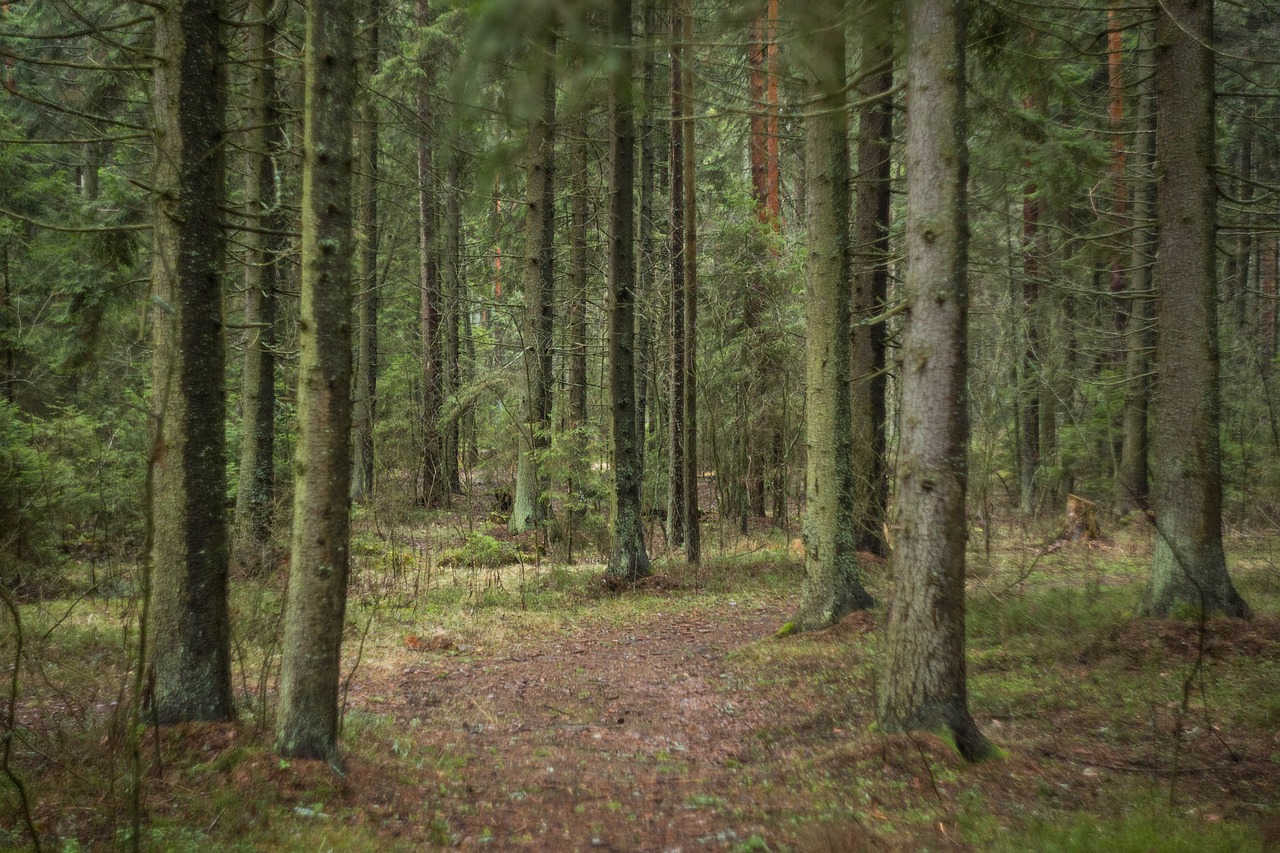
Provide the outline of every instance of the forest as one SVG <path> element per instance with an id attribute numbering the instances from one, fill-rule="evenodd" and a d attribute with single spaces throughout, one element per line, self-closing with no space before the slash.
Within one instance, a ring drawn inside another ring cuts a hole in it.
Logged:
<path id="1" fill-rule="evenodd" d="M 0 12 L 0 850 L 243 850 L 988 851 L 1280 851 L 1280 164 L 1280 14 L 1270 0 L 857 0 L 11 0 Z"/>

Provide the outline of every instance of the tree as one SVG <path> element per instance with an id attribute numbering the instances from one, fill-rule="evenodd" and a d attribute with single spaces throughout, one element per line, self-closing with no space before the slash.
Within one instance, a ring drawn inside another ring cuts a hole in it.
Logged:
<path id="1" fill-rule="evenodd" d="M 251 72 L 246 121 L 250 136 L 247 144 L 249 165 L 245 189 L 246 211 L 253 228 L 244 235 L 246 246 L 245 269 L 245 324 L 247 331 L 244 360 L 239 478 L 236 507 L 236 562 L 252 574 L 264 571 L 274 518 L 274 455 L 276 388 L 276 293 L 285 224 L 277 192 L 277 164 L 285 143 L 276 84 L 275 54 L 277 25 L 271 1 L 254 0 L 247 42 Z"/>
<path id="2" fill-rule="evenodd" d="M 890 558 L 895 588 L 888 615 L 887 650 L 877 709 L 880 726 L 890 731 L 920 729 L 935 731 L 951 740 L 969 761 L 984 758 L 994 750 L 969 715 L 965 672 L 965 566 L 968 421 L 967 370 L 967 150 L 964 97 L 963 4 L 958 0 L 908 0 L 906 71 L 907 126 L 906 319 L 901 352 L 901 429 L 895 547 Z"/>
<path id="3" fill-rule="evenodd" d="M 670 243 L 671 288 L 669 295 L 669 371 L 670 375 L 669 422 L 670 427 L 667 526 L 667 540 L 672 548 L 685 545 L 685 513 L 686 419 L 685 415 L 686 307 L 686 219 L 684 209 L 686 203 L 682 121 L 685 111 L 683 78 L 685 71 L 683 24 L 680 17 L 680 7 L 673 1 L 670 17 L 671 110 L 672 124 L 670 139 L 671 232 Z"/>
<path id="4" fill-rule="evenodd" d="M 352 198 L 352 142 L 356 61 L 352 42 L 353 6 L 343 0 L 311 0 L 307 10 L 304 52 L 305 88 L 302 207 L 302 304 L 299 322 L 298 434 L 291 562 L 282 648 L 280 700 L 275 747 L 282 756 L 336 760 L 340 650 L 344 624 L 349 561 L 351 453 L 351 341 L 353 225 Z"/>
<path id="5" fill-rule="evenodd" d="M 379 155 L 379 116 L 373 84 L 379 68 L 381 0 L 368 0 L 365 9 L 367 17 L 365 28 L 367 42 L 364 46 L 364 89 L 360 102 L 360 122 L 357 130 L 358 164 L 357 191 L 359 196 L 360 244 L 357 258 L 358 302 L 358 332 L 356 348 L 354 470 L 353 499 L 365 502 L 373 497 L 375 485 L 375 462 L 374 431 L 377 407 L 379 282 L 378 275 L 379 240 L 378 205 Z"/>
<path id="6" fill-rule="evenodd" d="M 608 79 L 610 144 L 608 202 L 608 354 L 611 447 L 613 458 L 613 480 L 610 554 L 605 576 L 615 583 L 635 581 L 651 573 L 650 562 L 645 548 L 640 502 L 640 436 L 636 435 L 634 353 L 635 274 L 634 239 L 634 177 L 635 129 L 632 105 L 632 40 L 630 0 L 611 0 L 609 7 L 609 41 L 612 58 Z"/>
<path id="7" fill-rule="evenodd" d="M 1156 533 L 1151 577 L 1143 610 L 1150 616 L 1170 616 L 1184 611 L 1245 617 L 1250 609 L 1234 588 L 1227 570 L 1222 546 L 1219 358 L 1217 322 L 1216 229 L 1214 163 L 1213 0 L 1172 0 L 1161 5 L 1157 19 L 1155 75 L 1158 118 L 1156 133 L 1157 184 L 1156 191 L 1156 374 L 1153 402 L 1152 474 Z"/>
<path id="8" fill-rule="evenodd" d="M 888 547 L 883 533 L 888 499 L 886 423 L 886 331 L 884 321 L 873 321 L 887 306 L 890 257 L 890 241 L 893 50 L 890 9 L 887 3 L 873 4 L 864 25 L 859 96 L 866 102 L 860 112 L 853 257 L 854 266 L 853 329 L 851 344 L 851 376 L 852 474 L 855 492 L 853 516 L 857 529 L 858 549 L 887 557 Z"/>
<path id="9" fill-rule="evenodd" d="M 446 505 L 448 492 L 445 472 L 440 416 L 443 402 L 442 337 L 443 301 L 441 297 L 435 154 L 433 147 L 436 126 L 434 106 L 435 61 L 425 37 L 419 47 L 418 75 L 415 93 L 415 107 L 417 116 L 417 168 L 419 223 L 419 278 L 421 298 L 423 423 L 422 480 L 421 504 L 432 508 Z M 425 30 L 435 19 L 427 0 L 415 0 L 415 22 L 420 31 Z"/>
<path id="10" fill-rule="evenodd" d="M 685 439 L 682 476 L 684 480 L 683 491 L 684 539 L 686 562 L 696 565 L 700 560 L 700 516 L 698 496 L 697 410 L 697 309 L 698 305 L 696 163 L 692 59 L 694 29 L 693 25 L 692 0 L 673 0 L 674 7 L 681 20 L 684 68 L 681 83 L 682 116 L 680 122 L 680 132 L 683 137 L 681 168 L 683 174 L 684 258 L 684 344 L 683 363 L 684 423 L 682 431 Z"/>
<path id="11" fill-rule="evenodd" d="M 804 58 L 811 85 L 811 111 L 805 121 L 808 234 L 806 269 L 806 438 L 807 446 L 805 541 L 805 573 L 801 602 L 791 624 L 798 630 L 816 630 L 833 626 L 850 611 L 870 607 L 874 602 L 862 584 L 856 556 L 856 533 L 854 528 L 849 369 L 849 330 L 852 275 L 849 235 L 849 165 L 847 101 L 845 83 L 845 30 L 839 1 L 819 0 L 805 4 L 800 25 L 809 40 Z"/>
<path id="12" fill-rule="evenodd" d="M 230 677 L 230 631 L 227 600 L 228 568 L 224 418 L 226 407 L 221 278 L 226 244 L 218 202 L 225 197 L 224 100 L 225 58 L 220 17 L 225 11 L 217 0 L 182 0 L 157 11 L 154 86 L 156 149 L 152 279 L 154 298 L 154 410 L 156 429 L 152 457 L 152 595 L 149 616 L 155 719 L 161 723 L 230 719 L 233 713 Z"/>
<path id="13" fill-rule="evenodd" d="M 554 229 L 555 219 L 554 186 L 556 88 L 555 83 L 555 34 L 553 20 L 537 21 L 538 35 L 532 49 L 531 75 L 539 97 L 537 111 L 529 123 L 528 147 L 524 295 L 525 320 L 522 355 L 523 392 L 516 485 L 509 529 L 512 534 L 519 534 L 548 516 L 550 509 L 540 484 L 538 458 L 550 445 L 552 394 L 552 342 L 554 327 Z"/>

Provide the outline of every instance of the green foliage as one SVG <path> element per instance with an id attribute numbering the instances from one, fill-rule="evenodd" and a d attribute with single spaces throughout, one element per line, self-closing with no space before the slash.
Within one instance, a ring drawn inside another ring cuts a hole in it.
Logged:
<path id="1" fill-rule="evenodd" d="M 1078 814 L 1063 823 L 1044 823 L 1033 826 L 1026 834 L 1015 839 L 1006 838 L 999 850 L 1036 850 L 1045 853 L 1092 853 L 1105 850 L 1109 853 L 1222 853 L 1263 850 L 1261 838 L 1254 828 L 1238 824 L 1206 823 L 1198 819 L 1179 818 L 1154 808 L 1145 808 L 1110 820 L 1086 814 Z"/>
<path id="2" fill-rule="evenodd" d="M 493 568 L 520 563 L 526 558 L 511 543 L 500 541 L 486 534 L 475 532 L 468 534 L 465 544 L 459 547 L 447 550 L 440 555 L 439 564 L 445 566 L 481 568 Z"/>

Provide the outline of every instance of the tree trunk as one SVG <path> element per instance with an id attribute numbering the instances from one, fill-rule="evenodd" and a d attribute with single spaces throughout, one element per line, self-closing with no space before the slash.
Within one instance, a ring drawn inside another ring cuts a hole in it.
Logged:
<path id="1" fill-rule="evenodd" d="M 695 127 L 692 116 L 694 110 L 692 60 L 693 56 L 693 31 L 692 0 L 674 0 L 682 17 L 683 59 L 682 91 L 681 96 L 684 117 L 681 123 L 684 206 L 684 324 L 684 440 L 684 525 L 686 561 L 690 564 L 700 563 L 700 534 L 698 490 L 697 417 L 697 230 Z"/>
<path id="2" fill-rule="evenodd" d="M 571 170 L 569 243 L 570 263 L 569 267 L 568 322 L 569 345 L 568 362 L 568 415 L 566 426 L 570 433 L 574 448 L 570 461 L 570 515 L 576 527 L 585 514 L 583 483 L 587 475 L 587 362 L 586 317 L 588 274 L 587 226 L 588 222 L 587 172 L 589 147 L 586 140 L 586 123 L 580 113 L 575 119 L 569 163 Z"/>
<path id="3" fill-rule="evenodd" d="M 906 7 L 908 120 L 906 150 L 907 197 L 905 298 L 908 305 L 901 352 L 901 436 L 898 505 L 892 563 L 895 591 L 888 616 L 887 651 L 878 706 L 879 723 L 888 731 L 920 729 L 938 732 L 970 760 L 982 759 L 993 750 L 969 714 L 965 672 L 965 566 L 968 421 L 966 384 L 967 362 L 967 154 L 964 111 L 963 11 L 959 0 L 908 0 Z"/>
<path id="4" fill-rule="evenodd" d="M 610 0 L 610 49 L 615 58 L 608 78 L 610 147 L 608 202 L 609 370 L 613 480 L 610 557 L 605 575 L 614 583 L 632 582 L 651 574 L 650 562 L 645 549 L 640 501 L 639 436 L 635 434 L 634 317 L 635 304 L 634 199 L 635 126 L 632 111 L 632 40 L 630 0 Z"/>
<path id="5" fill-rule="evenodd" d="M 230 677 L 230 635 L 227 596 L 229 562 L 225 502 L 225 358 L 222 307 L 222 278 L 226 241 L 220 219 L 225 190 L 224 103 L 226 59 L 219 16 L 225 12 L 217 0 L 183 0 L 157 10 L 155 44 L 158 57 L 154 74 L 157 141 L 152 279 L 154 305 L 154 413 L 158 434 L 154 440 L 152 506 L 153 537 L 150 624 L 155 718 L 159 723 L 231 719 L 233 712 Z"/>
<path id="6" fill-rule="evenodd" d="M 441 322 L 444 314 L 439 282 L 439 244 L 437 230 L 436 180 L 433 149 L 435 122 L 433 98 L 435 81 L 434 60 L 425 54 L 420 60 L 416 90 L 418 190 L 420 227 L 419 231 L 421 310 L 421 322 L 423 341 L 423 403 L 422 504 L 428 507 L 443 507 L 447 502 L 447 489 L 442 458 L 443 452 L 440 419 L 443 398 Z M 435 18 L 426 0 L 416 0 L 415 19 L 418 27 L 426 27 Z"/>
<path id="7" fill-rule="evenodd" d="M 860 99 L 880 98 L 862 108 L 858 140 L 858 169 L 854 223 L 854 322 L 851 346 L 852 473 L 854 486 L 854 512 L 858 548 L 882 557 L 889 553 L 884 534 L 888 496 L 886 429 L 886 328 L 883 321 L 867 325 L 863 322 L 885 312 L 889 274 L 890 177 L 893 105 L 891 96 L 893 51 L 888 4 L 877 4 L 863 39 L 861 71 L 864 81 L 858 91 Z"/>
<path id="8" fill-rule="evenodd" d="M 379 285 L 377 275 L 379 244 L 377 189 L 379 160 L 378 110 L 371 90 L 362 95 L 361 118 L 357 133 L 359 165 L 357 182 L 359 202 L 360 236 L 357 276 L 359 291 L 357 356 L 355 394 L 355 455 L 353 497 L 359 503 L 373 499 L 375 483 L 375 460 L 374 439 L 377 393 Z M 379 69 L 380 0 L 367 0 L 366 86 Z"/>
<path id="9" fill-rule="evenodd" d="M 350 35 L 354 26 L 353 5 L 343 0 L 309 0 L 304 48 L 305 92 L 301 227 L 302 275 L 297 409 L 298 425 L 292 548 L 282 649 L 280 699 L 275 748 L 284 757 L 337 760 L 340 652 L 344 626 L 350 538 L 352 252 L 354 243 L 351 188 L 353 172 L 352 141 L 356 62 Z"/>
<path id="10" fill-rule="evenodd" d="M 1022 343 L 1017 374 L 1018 384 L 1018 461 L 1020 508 L 1025 515 L 1032 515 L 1038 510 L 1037 491 L 1042 463 L 1040 435 L 1041 425 L 1041 395 L 1043 387 L 1040 375 L 1043 343 L 1041 339 L 1042 264 L 1045 257 L 1045 233 L 1039 224 L 1046 204 L 1037 196 L 1037 186 L 1029 181 L 1023 189 L 1021 246 L 1023 270 L 1020 309 Z M 1038 97 L 1028 97 L 1023 106 L 1030 111 L 1040 109 Z M 1030 169 L 1030 161 L 1023 164 Z"/>
<path id="11" fill-rule="evenodd" d="M 684 489 L 685 453 L 685 324 L 685 203 L 683 157 L 684 136 L 680 129 L 685 111 L 682 80 L 684 71 L 683 28 L 678 5 L 673 1 L 671 12 L 671 101 L 672 127 L 670 141 L 671 209 L 671 263 L 672 285 L 669 297 L 670 377 L 670 401 L 668 414 L 670 433 L 667 523 L 667 540 L 672 549 L 685 545 Z"/>
<path id="12" fill-rule="evenodd" d="M 555 34 L 552 20 L 534 23 L 539 34 L 533 46 L 533 77 L 539 88 L 541 109 L 529 124 L 524 293 L 525 316 L 523 337 L 522 372 L 524 382 L 515 495 L 509 530 L 513 536 L 533 527 L 550 514 L 538 473 L 538 458 L 550 445 L 552 335 L 554 315 L 554 213 Z"/>
<path id="13" fill-rule="evenodd" d="M 462 319 L 461 239 L 462 235 L 461 180 L 463 153 L 455 143 L 449 155 L 445 187 L 444 246 L 443 254 L 445 319 L 443 377 L 445 397 L 455 399 L 461 387 L 461 351 L 460 326 Z M 462 413 L 455 411 L 444 427 L 442 442 L 444 474 L 447 496 L 461 493 L 462 487 L 459 463 L 461 447 L 461 429 Z"/>
<path id="14" fill-rule="evenodd" d="M 807 39 L 804 58 L 813 93 L 812 114 L 806 118 L 805 152 L 808 189 L 808 228 L 806 326 L 806 383 L 807 495 L 804 529 L 805 573 L 801 601 L 790 627 L 799 630 L 817 630 L 832 626 L 852 610 L 869 608 L 874 602 L 862 584 L 856 556 L 857 533 L 854 526 L 849 381 L 849 330 L 852 283 L 852 255 L 849 243 L 850 183 L 845 77 L 845 33 L 839 0 L 811 0 L 801 12 L 801 28 Z"/>
<path id="15" fill-rule="evenodd" d="M 652 340 L 652 326 L 644 307 L 656 290 L 657 280 L 654 215 L 655 169 L 658 150 L 654 118 L 656 77 L 655 48 L 657 41 L 656 0 L 642 0 L 642 16 L 644 35 L 641 75 L 641 114 L 639 130 L 640 149 L 638 263 L 637 276 L 637 304 L 641 306 L 637 316 L 636 395 L 636 432 L 640 446 L 641 478 L 647 461 L 646 445 L 649 401 L 648 378 L 652 370 L 650 355 Z"/>
<path id="16" fill-rule="evenodd" d="M 269 548 L 273 526 L 274 498 L 275 322 L 277 281 L 284 249 L 283 238 L 272 232 L 283 232 L 286 227 L 276 189 L 276 163 L 285 143 L 275 79 L 276 22 L 269 0 L 256 0 L 251 14 L 254 24 L 248 32 L 248 52 L 252 69 L 247 117 L 249 165 L 245 191 L 246 208 L 255 231 L 245 232 L 246 337 L 243 376 L 241 441 L 239 451 L 239 482 L 236 507 L 235 562 L 249 574 L 258 574 L 269 568 Z"/>
<path id="17" fill-rule="evenodd" d="M 1220 401 L 1215 249 L 1214 110 L 1212 0 L 1166 0 L 1157 14 L 1156 88 L 1159 117 L 1156 134 L 1156 157 L 1160 167 L 1156 193 L 1157 238 L 1155 271 L 1157 331 L 1153 445 L 1154 505 L 1156 528 L 1152 573 L 1143 611 L 1161 618 L 1184 613 L 1246 616 L 1250 610 L 1235 589 L 1226 568 L 1221 531 L 1221 468 L 1219 426 Z"/>
<path id="18" fill-rule="evenodd" d="M 1131 212 L 1133 229 L 1130 268 L 1132 272 L 1132 292 L 1129 302 L 1130 315 L 1127 326 L 1126 376 L 1118 503 L 1121 512 L 1147 509 L 1149 504 L 1148 455 L 1148 410 L 1151 334 L 1152 265 L 1154 258 L 1154 148 L 1155 140 L 1154 81 L 1150 74 L 1149 61 L 1153 50 L 1150 25 L 1140 24 L 1135 66 L 1139 82 L 1136 98 L 1136 124 L 1134 144 L 1135 180 Z"/>

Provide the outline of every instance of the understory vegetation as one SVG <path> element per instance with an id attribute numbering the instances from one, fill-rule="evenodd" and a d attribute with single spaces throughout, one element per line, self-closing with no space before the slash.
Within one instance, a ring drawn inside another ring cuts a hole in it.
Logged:
<path id="1" fill-rule="evenodd" d="M 410 850 L 432 845 L 543 849 L 798 851 L 893 850 L 1263 851 L 1280 841 L 1280 705 L 1275 687 L 1280 677 L 1280 547 L 1273 531 L 1236 531 L 1228 538 L 1232 575 L 1257 614 L 1252 620 L 1160 621 L 1135 618 L 1150 564 L 1150 530 L 1142 521 L 1105 531 L 1109 538 L 1048 549 L 1057 529 L 990 517 L 972 532 L 969 557 L 968 676 L 971 708 L 1003 757 L 971 766 L 933 734 L 884 735 L 873 724 L 884 609 L 852 614 L 830 632 L 773 637 L 794 608 L 802 569 L 798 544 L 773 531 L 706 533 L 712 545 L 700 569 L 657 556 L 655 576 L 618 595 L 603 588 L 598 561 L 566 563 L 563 543 L 512 542 L 501 525 L 420 510 L 389 524 L 358 515 L 343 664 L 342 766 L 278 759 L 269 742 L 278 681 L 282 577 L 236 580 L 231 591 L 237 722 L 146 728 L 140 744 L 144 848 L 162 850 Z M 128 841 L 132 766 L 127 725 L 137 628 L 136 564 L 119 560 L 106 569 L 79 555 L 59 564 L 59 595 L 19 604 L 24 639 L 10 767 L 22 775 L 44 849 L 91 849 Z M 28 847 L 15 787 L 0 788 L 0 848 Z M 882 602 L 889 582 L 883 563 L 863 554 L 867 585 Z"/>

